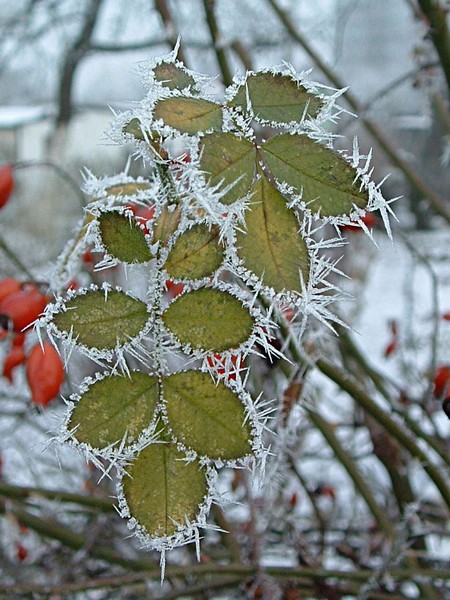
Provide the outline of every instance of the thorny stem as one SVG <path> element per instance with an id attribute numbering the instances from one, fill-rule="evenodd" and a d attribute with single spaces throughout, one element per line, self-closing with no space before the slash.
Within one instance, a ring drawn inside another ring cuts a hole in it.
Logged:
<path id="1" fill-rule="evenodd" d="M 203 4 L 206 16 L 206 19 L 215 53 L 222 77 L 223 82 L 225 86 L 231 85 L 233 80 L 232 74 L 224 48 L 222 45 L 221 34 L 218 27 L 215 12 L 215 0 L 203 0 Z"/>
<path id="2" fill-rule="evenodd" d="M 374 123 L 365 117 L 361 117 L 361 121 L 374 138 L 378 143 L 380 147 L 390 159 L 403 173 L 413 188 L 422 196 L 426 198 L 435 211 L 440 215 L 448 222 L 450 222 L 450 210 L 443 199 L 433 190 L 429 186 L 417 173 L 415 169 L 405 161 L 381 129 Z M 286 11 L 281 8 L 276 0 L 267 0 L 277 15 L 289 34 L 307 53 L 322 71 L 325 75 L 336 87 L 341 89 L 346 87 L 335 72 L 329 67 L 325 63 L 308 42 L 304 36 L 294 27 Z M 361 114 L 363 108 L 355 96 L 348 91 L 346 91 L 343 96 L 347 101 L 350 106 L 356 113 Z"/>

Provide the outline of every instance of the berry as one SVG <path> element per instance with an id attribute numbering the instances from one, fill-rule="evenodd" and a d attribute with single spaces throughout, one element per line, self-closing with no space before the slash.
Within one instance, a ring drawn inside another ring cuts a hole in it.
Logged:
<path id="1" fill-rule="evenodd" d="M 13 176 L 13 171 L 11 165 L 5 165 L 0 168 L 0 208 L 2 208 L 8 201 L 14 188 L 15 184 Z"/>
<path id="2" fill-rule="evenodd" d="M 45 406 L 58 395 L 60 389 L 64 379 L 64 369 L 62 361 L 54 346 L 48 342 L 43 342 L 42 348 L 38 343 L 34 346 L 26 360 L 26 374 L 32 395 L 32 402 L 38 405 Z"/>
<path id="3" fill-rule="evenodd" d="M 15 279 L 11 278 L 7 278 L 0 280 L 0 302 L 5 298 L 14 292 L 20 291 L 21 287 L 20 282 Z"/>
<path id="4" fill-rule="evenodd" d="M 0 303 L 0 313 L 8 316 L 13 323 L 14 331 L 19 332 L 26 328 L 38 318 L 45 308 L 47 304 L 47 298 L 33 285 L 27 285 L 22 289 L 12 293 L 5 298 Z"/>
<path id="5" fill-rule="evenodd" d="M 13 375 L 12 372 L 16 367 L 25 362 L 26 356 L 24 351 L 23 346 L 14 346 L 13 346 L 7 355 L 4 361 L 2 375 L 12 383 L 13 379 Z"/>
<path id="6" fill-rule="evenodd" d="M 434 375 L 433 381 L 434 385 L 434 394 L 436 398 L 440 398 L 448 394 L 450 390 L 450 365 L 440 365 L 437 369 Z"/>
<path id="7" fill-rule="evenodd" d="M 219 375 L 223 375 L 226 373 L 225 362 L 226 359 L 219 353 L 214 353 L 214 356 L 207 356 L 207 362 L 210 368 L 215 368 L 215 372 Z M 231 358 L 232 369 L 229 374 L 228 377 L 229 380 L 236 380 L 237 372 L 243 368 L 244 362 L 243 358 L 239 355 L 232 355 Z"/>
<path id="8" fill-rule="evenodd" d="M 372 213 L 367 213 L 359 220 L 369 229 L 375 227 L 377 223 L 377 217 Z M 345 225 L 341 225 L 341 229 L 347 231 L 362 231 L 362 227 L 356 221 L 355 224 L 350 223 Z"/>
<path id="9" fill-rule="evenodd" d="M 184 291 L 185 285 L 182 283 L 177 283 L 171 280 L 166 280 L 165 284 L 169 294 L 170 299 L 172 299 L 176 297 Z"/>

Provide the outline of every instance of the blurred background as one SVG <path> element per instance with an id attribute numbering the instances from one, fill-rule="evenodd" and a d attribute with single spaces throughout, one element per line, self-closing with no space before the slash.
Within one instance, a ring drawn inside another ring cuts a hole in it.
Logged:
<path id="1" fill-rule="evenodd" d="M 436 372 L 450 364 L 450 176 L 449 51 L 448 14 L 450 3 L 442 0 L 149 0 L 0 0 L 0 164 L 12 164 L 16 183 L 12 199 L 0 212 L 0 268 L 3 276 L 21 276 L 20 263 L 38 279 L 44 279 L 78 223 L 86 199 L 80 188 L 85 167 L 99 177 L 123 171 L 132 148 L 115 146 L 104 134 L 114 115 L 140 101 L 145 93 L 138 76 L 140 63 L 171 51 L 180 35 L 180 58 L 191 69 L 217 77 L 216 90 L 218 97 L 234 76 L 289 61 L 297 72 L 312 69 L 311 78 L 333 88 L 349 87 L 340 104 L 349 111 L 336 123 L 337 147 L 350 148 L 355 134 L 364 153 L 373 148 L 374 181 L 386 178 L 381 190 L 387 199 L 394 198 L 393 243 L 379 222 L 371 223 L 375 243 L 358 231 L 349 231 L 340 267 L 351 279 L 339 283 L 354 299 L 339 310 L 350 326 L 359 352 L 374 370 L 364 368 L 344 343 L 329 346 L 351 373 L 373 392 L 388 413 L 393 405 L 411 435 L 427 448 L 444 475 L 448 475 L 448 422 L 436 390 Z M 159 588 L 156 557 L 140 563 L 139 546 L 122 540 L 127 532 L 104 507 L 110 492 L 107 484 L 97 485 L 98 473 L 70 449 L 43 452 L 58 419 L 27 409 L 24 376 L 18 373 L 13 382 L 0 385 L 0 454 L 3 464 L 0 492 L 2 513 L 16 492 L 8 486 L 30 486 L 91 494 L 99 499 L 93 509 L 57 503 L 51 492 L 32 514 L 54 517 L 81 536 L 92 526 L 92 535 L 78 543 L 55 528 L 41 528 L 29 518 L 27 534 L 20 531 L 20 518 L 1 520 L 3 540 L 0 574 L 18 585 L 5 599 L 32 593 L 33 584 L 39 584 L 31 597 L 75 598 L 287 598 L 427 598 L 443 600 L 449 588 L 438 578 L 433 590 L 410 583 L 391 590 L 384 584 L 368 590 L 314 585 L 307 593 L 283 583 L 272 594 L 256 580 L 234 592 L 182 592 L 189 579 L 170 579 L 166 588 Z M 318 409 L 359 466 L 387 514 L 402 523 L 398 554 L 388 558 L 371 520 L 365 523 L 356 507 L 360 498 L 328 439 L 326 444 L 307 419 L 297 426 L 303 458 L 295 485 L 290 481 L 266 515 L 263 510 L 264 489 L 253 505 L 264 517 L 257 527 L 271 564 L 358 569 L 391 567 L 413 547 L 413 558 L 421 568 L 444 568 L 449 554 L 448 512 L 417 459 L 398 447 L 363 418 L 364 410 L 348 401 L 341 389 L 322 375 L 312 379 Z M 122 591 L 70 592 L 74 574 L 87 580 L 102 574 L 121 578 Z M 239 514 L 230 513 L 237 540 L 254 560 L 255 530 Z M 234 544 L 214 538 L 204 553 L 211 561 L 236 560 Z M 118 555 L 105 563 L 85 563 L 85 558 L 102 535 Z M 124 578 L 130 571 L 155 567 L 150 583 L 136 590 Z M 224 477 L 244 504 L 251 494 L 235 473 Z M 174 554 L 174 565 L 196 563 L 190 552 Z M 48 595 L 43 589 L 52 580 L 56 591 Z M 215 512 L 215 522 L 223 525 L 223 513 Z M 424 428 L 425 438 L 414 429 L 414 423 Z M 143 165 L 134 163 L 131 170 L 138 173 Z M 406 496 L 395 487 L 407 485 Z M 54 540 L 45 546 L 40 535 Z M 59 418 L 61 405 L 51 411 Z"/>

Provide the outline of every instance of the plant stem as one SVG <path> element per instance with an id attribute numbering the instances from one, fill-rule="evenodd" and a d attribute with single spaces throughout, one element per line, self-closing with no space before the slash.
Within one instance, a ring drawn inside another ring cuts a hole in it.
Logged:
<path id="1" fill-rule="evenodd" d="M 231 85 L 233 80 L 231 71 L 226 54 L 221 42 L 221 35 L 218 26 L 215 14 L 215 0 L 203 0 L 203 4 L 206 16 L 207 23 L 210 33 L 218 64 L 222 75 L 222 79 L 225 86 Z"/>
<path id="2" fill-rule="evenodd" d="M 417 0 L 422 12 L 425 16 L 430 25 L 429 33 L 436 50 L 439 57 L 449 90 L 450 90 L 450 35 L 447 20 L 447 9 L 437 0 Z"/>
<path id="3" fill-rule="evenodd" d="M 29 280 L 34 281 L 35 279 L 34 275 L 31 272 L 25 265 L 9 247 L 6 243 L 2 236 L 0 234 L 0 248 L 4 253 L 16 266 L 19 270 L 23 272 L 27 276 Z"/>
<path id="4" fill-rule="evenodd" d="M 346 392 L 376 420 L 385 429 L 398 440 L 403 447 L 415 458 L 419 460 L 425 470 L 440 492 L 443 499 L 450 510 L 450 491 L 447 481 L 440 472 L 440 468 L 432 463 L 429 457 L 406 431 L 385 411 L 373 400 L 349 374 L 341 370 L 338 366 L 334 365 L 323 358 L 319 358 L 315 363 L 316 367 L 324 374 Z"/>
<path id="5" fill-rule="evenodd" d="M 43 488 L 18 486 L 5 483 L 0 481 L 0 496 L 7 498 L 19 500 L 32 500 L 36 498 L 44 498 L 61 502 L 74 503 L 87 507 L 97 509 L 103 512 L 109 512 L 113 511 L 113 502 L 107 499 L 72 493 L 61 490 L 52 490 Z"/>

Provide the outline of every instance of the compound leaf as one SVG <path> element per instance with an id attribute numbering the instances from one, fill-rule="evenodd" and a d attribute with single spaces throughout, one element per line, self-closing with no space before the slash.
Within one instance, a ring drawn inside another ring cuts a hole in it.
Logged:
<path id="1" fill-rule="evenodd" d="M 152 257 L 143 231 L 136 222 L 124 215 L 116 211 L 109 211 L 100 213 L 99 220 L 99 226 L 102 240 L 108 253 L 121 261 L 128 263 L 143 263 L 149 261 Z"/>
<path id="2" fill-rule="evenodd" d="M 253 320 L 248 310 L 243 306 L 241 302 L 229 293 L 214 289 L 200 289 L 185 294 L 172 302 L 163 314 L 163 318 L 166 328 L 183 344 L 187 344 L 196 349 L 202 349 L 217 352 L 237 347 L 248 339 L 253 327 Z"/>
<path id="3" fill-rule="evenodd" d="M 184 69 L 170 62 L 162 62 L 153 69 L 155 79 L 163 85 L 171 90 L 177 89 L 181 90 L 191 85 L 195 85 L 195 81 L 191 75 Z"/>
<path id="4" fill-rule="evenodd" d="M 243 260 L 245 267 L 262 279 L 265 285 L 273 287 L 276 292 L 285 290 L 301 291 L 301 280 L 298 272 L 301 271 L 304 283 L 308 282 L 309 272 L 309 256 L 306 243 L 299 233 L 299 223 L 293 211 L 286 206 L 286 202 L 282 195 L 277 191 L 265 177 L 261 177 L 253 186 L 252 204 L 246 214 L 246 232 L 238 232 L 236 241 L 238 256 Z"/>
<path id="5" fill-rule="evenodd" d="M 256 153 L 253 144 L 244 138 L 235 135 L 231 133 L 214 132 L 203 137 L 200 142 L 200 151 L 201 155 L 200 164 L 201 169 L 207 173 L 207 178 L 210 184 L 215 186 L 221 183 L 223 187 L 234 184 L 232 188 L 226 192 L 220 201 L 227 205 L 241 198 L 247 194 L 253 182 L 255 171 L 255 165 Z"/>
<path id="6" fill-rule="evenodd" d="M 77 427 L 74 436 L 79 442 L 88 444 L 95 448 L 102 448 L 125 439 L 128 444 L 137 439 L 143 430 L 149 426 L 152 420 L 159 397 L 159 387 L 157 378 L 148 375 L 140 372 L 132 372 L 129 376 L 117 375 L 109 376 L 94 382 L 83 394 L 73 409 L 67 428 L 71 429 Z"/>
<path id="7" fill-rule="evenodd" d="M 205 473 L 200 469 L 197 461 L 187 463 L 183 461 L 184 455 L 176 449 L 173 444 L 160 443 L 150 445 L 143 449 L 135 460 L 126 468 L 130 477 L 125 476 L 122 481 L 124 493 L 131 515 L 144 527 L 149 535 L 157 537 L 174 535 L 178 529 L 177 524 L 185 526 L 186 520 L 194 521 L 199 512 L 199 507 L 207 494 L 207 483 Z"/>
<path id="8" fill-rule="evenodd" d="M 165 269 L 171 278 L 180 279 L 199 279 L 211 275 L 219 268 L 223 261 L 223 248 L 219 241 L 219 231 L 217 227 L 210 228 L 203 224 L 198 224 L 182 233 L 178 238 L 169 253 L 165 265 Z"/>
<path id="9" fill-rule="evenodd" d="M 162 119 L 165 124 L 181 132 L 192 135 L 212 129 L 219 129 L 222 125 L 222 106 L 207 100 L 197 98 L 177 97 L 172 98 L 164 99 L 157 102 L 153 115 L 154 120 Z"/>
<path id="10" fill-rule="evenodd" d="M 305 113 L 312 117 L 316 116 L 323 105 L 322 101 L 288 76 L 269 73 L 257 73 L 249 76 L 245 84 L 239 87 L 236 95 L 228 105 L 240 107 L 247 111 L 247 93 L 255 116 L 263 120 L 276 123 L 289 123 L 293 121 L 300 122 Z"/>
<path id="11" fill-rule="evenodd" d="M 69 299 L 64 306 L 65 310 L 54 315 L 53 322 L 57 329 L 70 335 L 72 333 L 77 342 L 89 348 L 113 349 L 118 345 L 124 345 L 139 334 L 145 326 L 149 318 L 147 307 L 145 303 L 122 292 L 113 290 L 108 291 L 106 296 L 104 290 L 95 290 Z"/>
<path id="12" fill-rule="evenodd" d="M 310 210 L 320 212 L 321 216 L 339 216 L 351 213 L 355 206 L 365 208 L 369 201 L 368 192 L 364 189 L 360 190 L 359 185 L 353 183 L 357 174 L 355 169 L 339 154 L 310 139 L 305 135 L 280 134 L 270 139 L 261 147 L 261 154 L 272 174 L 279 182 L 284 182 L 296 189 Z"/>
<path id="13" fill-rule="evenodd" d="M 163 381 L 163 392 L 170 426 L 177 440 L 196 451 L 199 455 L 205 455 L 212 459 L 230 460 L 239 458 L 252 452 L 250 443 L 251 431 L 249 423 L 244 424 L 245 416 L 244 407 L 236 394 L 221 382 L 215 383 L 209 374 L 198 371 L 188 371 L 171 375 Z"/>

